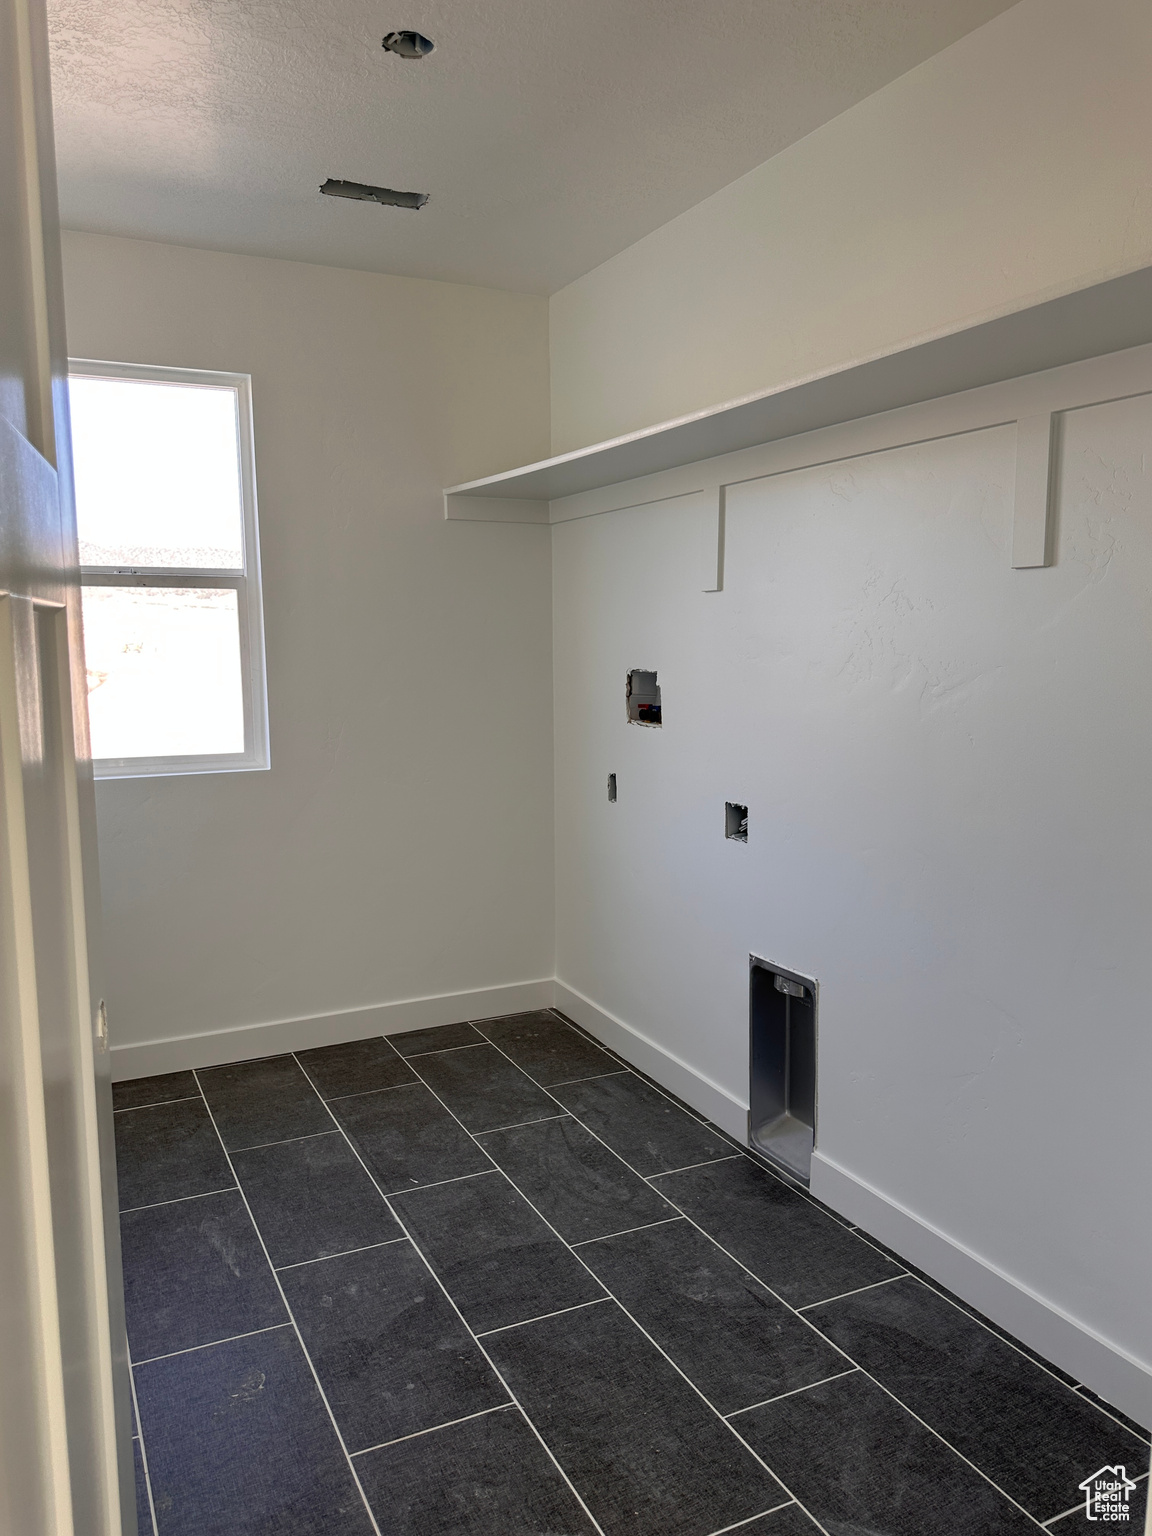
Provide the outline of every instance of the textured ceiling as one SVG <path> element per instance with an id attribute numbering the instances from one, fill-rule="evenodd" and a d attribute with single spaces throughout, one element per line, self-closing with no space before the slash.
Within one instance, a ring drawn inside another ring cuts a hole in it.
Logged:
<path id="1" fill-rule="evenodd" d="M 553 292 L 1008 7 L 1011 0 L 530 0 L 382 0 L 49 0 L 62 216 L 66 226 L 186 244 L 540 292 Z M 431 193 L 421 212 L 319 197 L 317 187 L 328 176 Z M 382 34 L 398 26 L 419 29 L 435 39 L 436 52 L 417 64 L 382 50 Z"/>

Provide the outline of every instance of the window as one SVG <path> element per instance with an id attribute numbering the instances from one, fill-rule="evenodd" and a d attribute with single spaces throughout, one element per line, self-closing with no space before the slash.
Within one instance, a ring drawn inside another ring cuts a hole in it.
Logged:
<path id="1" fill-rule="evenodd" d="M 73 360 L 69 382 L 92 750 L 97 776 L 120 777 L 265 768 L 268 764 L 265 684 L 249 378 L 240 375 Z"/>

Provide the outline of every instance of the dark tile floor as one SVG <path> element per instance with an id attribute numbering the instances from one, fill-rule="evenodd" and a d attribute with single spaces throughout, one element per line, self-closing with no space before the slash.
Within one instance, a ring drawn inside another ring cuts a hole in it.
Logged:
<path id="1" fill-rule="evenodd" d="M 1041 1529 L 1063 1536 L 1088 1527 L 1077 1484 L 1104 1465 L 1123 1465 L 1136 1481 L 1129 1529 L 1143 1528 L 1149 1434 L 990 1325 L 679 1104 L 560 1016 L 543 1011 L 118 1084 L 114 1087 L 141 1534 L 169 1536 L 703 1536 L 738 1530 L 752 1536 L 1011 1536 Z"/>

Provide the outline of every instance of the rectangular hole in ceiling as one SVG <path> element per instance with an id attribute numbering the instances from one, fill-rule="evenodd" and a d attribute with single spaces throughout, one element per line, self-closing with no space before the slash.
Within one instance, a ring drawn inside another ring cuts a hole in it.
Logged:
<path id="1" fill-rule="evenodd" d="M 417 210 L 423 207 L 429 200 L 429 194 L 399 190 L 328 177 L 319 189 L 322 195 Z"/>

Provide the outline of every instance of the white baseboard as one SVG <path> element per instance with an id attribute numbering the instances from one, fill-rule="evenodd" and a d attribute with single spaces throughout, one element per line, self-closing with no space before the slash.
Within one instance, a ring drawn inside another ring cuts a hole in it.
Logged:
<path id="1" fill-rule="evenodd" d="M 608 1013 L 576 990 L 557 979 L 555 983 L 555 1006 L 582 1027 L 744 1144 L 747 1140 L 747 1105 L 662 1046 L 623 1021 Z"/>
<path id="2" fill-rule="evenodd" d="M 112 1077 L 115 1081 L 197 1067 L 216 1065 L 332 1043 L 553 1006 L 553 981 L 549 978 L 492 988 L 412 999 L 325 1015 L 270 1022 L 144 1042 L 111 1045 Z"/>
<path id="3" fill-rule="evenodd" d="M 818 1151 L 813 1156 L 811 1194 L 885 1244 L 1034 1350 L 1143 1425 L 1152 1425 L 1152 1369 L 1066 1312 Z"/>

